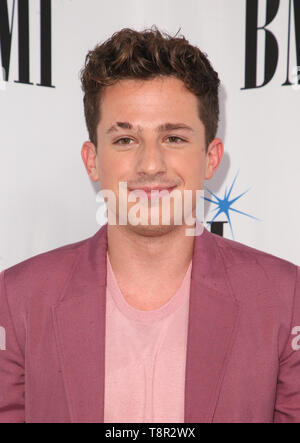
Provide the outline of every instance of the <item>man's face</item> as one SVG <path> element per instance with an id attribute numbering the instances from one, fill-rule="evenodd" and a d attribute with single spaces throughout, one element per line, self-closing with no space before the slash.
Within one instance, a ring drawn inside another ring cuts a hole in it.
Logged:
<path id="1" fill-rule="evenodd" d="M 195 95 L 188 91 L 183 83 L 178 79 L 171 77 L 158 77 L 147 81 L 139 80 L 123 80 L 112 86 L 107 87 L 102 96 L 100 107 L 101 116 L 97 129 L 97 154 L 94 158 L 95 164 L 95 171 L 89 174 L 94 181 L 99 180 L 101 189 L 112 190 L 117 197 L 117 216 L 118 214 L 119 182 L 127 182 L 128 192 L 133 189 L 158 186 L 167 187 L 178 190 L 183 195 L 184 190 L 193 190 L 193 212 L 195 208 L 195 191 L 203 188 L 204 179 L 210 177 L 216 168 L 209 154 L 205 152 L 205 128 L 198 115 L 198 101 Z M 168 232 L 176 227 L 173 222 L 175 217 L 171 210 L 171 221 L 169 226 L 161 226 L 161 213 L 159 226 L 144 225 L 132 226 L 128 224 L 129 228 L 143 235 L 158 235 Z M 128 210 L 137 203 L 128 203 Z M 144 201 L 150 207 L 150 199 Z M 163 200 L 156 200 L 160 206 Z"/>

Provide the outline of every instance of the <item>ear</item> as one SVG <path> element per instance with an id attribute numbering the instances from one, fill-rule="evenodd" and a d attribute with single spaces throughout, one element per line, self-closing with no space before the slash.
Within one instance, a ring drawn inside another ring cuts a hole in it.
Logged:
<path id="1" fill-rule="evenodd" d="M 98 169 L 97 162 L 97 152 L 95 146 L 92 142 L 88 141 L 86 141 L 83 145 L 81 151 L 81 155 L 84 165 L 89 176 L 91 180 L 95 182 L 100 180 L 99 179 Z"/>
<path id="2" fill-rule="evenodd" d="M 222 140 L 218 138 L 215 138 L 209 145 L 207 150 L 206 157 L 205 178 L 206 180 L 212 178 L 212 177 L 216 171 L 222 159 L 224 152 L 224 148 Z"/>

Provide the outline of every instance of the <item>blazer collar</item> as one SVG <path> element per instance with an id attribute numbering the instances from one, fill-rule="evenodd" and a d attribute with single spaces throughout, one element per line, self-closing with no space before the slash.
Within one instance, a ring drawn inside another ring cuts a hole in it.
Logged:
<path id="1" fill-rule="evenodd" d="M 71 420 L 75 423 L 98 423 L 104 421 L 105 353 L 106 273 L 107 225 L 104 225 L 96 234 L 85 242 L 75 262 L 64 289 L 56 305 L 52 307 L 53 312 L 54 326 Z M 238 305 L 230 289 L 222 256 L 218 248 L 214 234 L 205 229 L 203 234 L 195 238 L 191 278 L 185 390 L 185 422 L 212 422 L 218 397 L 237 327 Z"/>

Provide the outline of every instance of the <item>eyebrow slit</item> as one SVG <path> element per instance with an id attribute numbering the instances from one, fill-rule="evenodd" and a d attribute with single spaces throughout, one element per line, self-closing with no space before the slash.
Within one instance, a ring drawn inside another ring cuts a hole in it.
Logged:
<path id="1" fill-rule="evenodd" d="M 106 133 L 108 134 L 112 132 L 117 132 L 118 130 L 119 129 L 115 126 L 117 125 L 119 128 L 124 129 L 133 129 L 133 125 L 128 122 L 117 122 L 116 121 L 116 125 L 112 125 L 107 131 Z"/>

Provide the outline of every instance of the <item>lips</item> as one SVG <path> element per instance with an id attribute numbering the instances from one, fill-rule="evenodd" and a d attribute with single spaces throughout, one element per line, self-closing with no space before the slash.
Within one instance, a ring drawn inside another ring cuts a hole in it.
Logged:
<path id="1" fill-rule="evenodd" d="M 170 186 L 172 187 L 164 186 L 156 186 L 154 187 L 143 187 L 132 189 L 130 189 L 130 192 L 132 192 L 137 195 L 141 196 L 145 196 L 144 195 L 145 192 L 148 198 L 151 198 L 151 192 L 153 191 L 152 195 L 154 196 L 152 197 L 159 196 L 158 192 L 163 191 L 167 191 L 169 194 L 174 188 L 175 190 L 176 186 Z"/>

